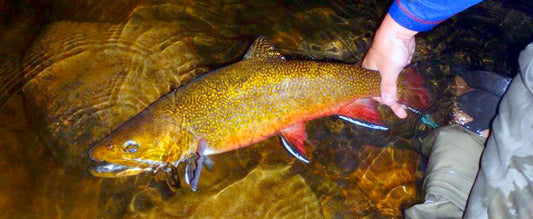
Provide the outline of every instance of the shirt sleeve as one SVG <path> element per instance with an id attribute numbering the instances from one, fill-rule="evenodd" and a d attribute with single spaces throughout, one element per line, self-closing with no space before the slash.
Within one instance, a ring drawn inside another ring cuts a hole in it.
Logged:
<path id="1" fill-rule="evenodd" d="M 443 21 L 462 11 L 466 10 L 469 7 L 481 2 L 483 0 L 395 0 L 389 9 L 390 16 L 399 24 L 408 29 L 421 32 L 430 30 Z"/>

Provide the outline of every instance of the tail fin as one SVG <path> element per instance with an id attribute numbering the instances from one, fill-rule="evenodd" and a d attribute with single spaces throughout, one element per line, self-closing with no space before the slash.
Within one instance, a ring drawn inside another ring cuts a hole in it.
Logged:
<path id="1" fill-rule="evenodd" d="M 398 79 L 399 103 L 406 105 L 417 110 L 422 111 L 426 110 L 430 108 L 432 104 L 432 96 L 429 90 L 428 85 L 426 79 L 414 69 L 416 68 L 408 67 L 401 73 Z"/>

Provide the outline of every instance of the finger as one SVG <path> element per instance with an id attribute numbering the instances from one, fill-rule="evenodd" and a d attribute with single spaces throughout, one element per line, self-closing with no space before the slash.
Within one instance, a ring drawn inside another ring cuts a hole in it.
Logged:
<path id="1" fill-rule="evenodd" d="M 405 109 L 398 103 L 395 103 L 390 106 L 390 107 L 392 111 L 393 111 L 396 116 L 402 119 L 406 118 L 407 117 L 407 113 Z"/>
<path id="2" fill-rule="evenodd" d="M 396 103 L 396 95 L 397 91 L 396 82 L 397 77 L 393 75 L 389 76 L 384 75 L 382 76 L 381 89 L 381 98 L 384 104 L 391 106 L 392 104 Z"/>
<path id="3" fill-rule="evenodd" d="M 407 111 L 406 111 L 404 106 L 398 103 L 395 103 L 390 106 L 391 109 L 396 116 L 403 119 L 407 117 Z M 383 102 L 381 99 L 381 97 L 372 97 L 374 100 L 378 102 L 383 104 Z"/>

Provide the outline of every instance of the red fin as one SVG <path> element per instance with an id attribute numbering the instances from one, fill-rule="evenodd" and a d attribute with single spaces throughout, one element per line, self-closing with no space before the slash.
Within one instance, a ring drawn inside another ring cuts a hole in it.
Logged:
<path id="1" fill-rule="evenodd" d="M 371 98 L 362 98 L 364 99 L 359 99 L 345 106 L 338 111 L 339 118 L 357 125 L 373 129 L 380 130 L 388 130 L 388 128 L 384 126 L 380 115 L 377 111 L 375 101 Z"/>
<path id="2" fill-rule="evenodd" d="M 380 114 L 377 112 L 375 100 L 371 98 L 366 98 L 362 99 L 359 99 L 343 107 L 338 111 L 338 115 L 341 115 L 360 120 L 374 124 L 383 125 L 383 123 Z"/>
<path id="3" fill-rule="evenodd" d="M 291 155 L 304 162 L 309 164 L 309 160 L 306 157 L 305 149 L 304 144 L 304 140 L 306 140 L 305 123 L 301 122 L 303 123 L 298 123 L 294 125 L 281 130 L 281 140 L 283 145 Z"/>
<path id="4" fill-rule="evenodd" d="M 406 105 L 420 111 L 421 110 L 427 110 L 432 104 L 431 95 L 429 90 L 427 86 L 427 83 L 424 77 L 418 73 L 416 71 L 413 67 L 407 67 L 400 75 L 398 81 L 399 99 L 399 103 Z"/>

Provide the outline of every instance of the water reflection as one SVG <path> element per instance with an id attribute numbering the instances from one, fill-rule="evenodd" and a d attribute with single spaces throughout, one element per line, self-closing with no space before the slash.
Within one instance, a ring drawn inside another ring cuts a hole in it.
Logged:
<path id="1" fill-rule="evenodd" d="M 134 1 L 124 0 L 111 3 L 104 1 L 35 1 L 33 5 L 19 3 L 15 9 L 3 7 L 0 69 L 2 82 L 1 103 L 11 97 L 0 110 L 0 136 L 2 171 L 0 181 L 0 207 L 3 217 L 39 217 L 46 218 L 69 217 L 220 217 L 238 214 L 243 216 L 284 217 L 400 217 L 403 208 L 418 201 L 417 184 L 423 175 L 418 167 L 424 163 L 417 152 L 418 137 L 429 130 L 413 114 L 406 120 L 398 120 L 386 108 L 380 109 L 391 131 L 383 132 L 362 129 L 334 118 L 319 119 L 308 124 L 310 164 L 305 165 L 296 161 L 285 152 L 276 138 L 239 150 L 213 156 L 216 166 L 212 172 L 203 172 L 198 192 L 194 193 L 185 188 L 173 188 L 149 175 L 116 179 L 102 179 L 89 176 L 87 170 L 89 162 L 86 152 L 92 143 L 98 140 L 159 97 L 204 72 L 240 59 L 250 42 L 258 35 L 267 35 L 282 52 L 294 58 L 327 59 L 333 61 L 356 62 L 361 61 L 388 1 L 363 1 L 348 4 L 338 1 L 294 2 L 260 1 L 237 2 L 233 1 Z M 427 34 L 420 37 L 415 59 L 420 63 L 413 68 L 428 75 L 436 101 L 432 117 L 440 124 L 446 124 L 451 95 L 449 86 L 453 64 L 511 74 L 514 68 L 513 49 L 519 50 L 533 34 L 531 17 L 492 1 L 488 1 Z"/>

